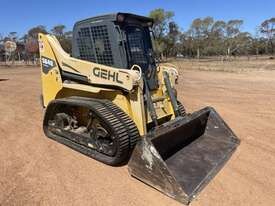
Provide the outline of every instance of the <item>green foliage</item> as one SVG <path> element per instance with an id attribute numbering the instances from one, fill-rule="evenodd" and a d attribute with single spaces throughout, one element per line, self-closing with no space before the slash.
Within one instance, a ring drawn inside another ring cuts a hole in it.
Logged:
<path id="1" fill-rule="evenodd" d="M 59 36 L 64 36 L 64 31 L 66 27 L 64 27 L 66 26 L 61 24 L 59 25 L 54 26 L 52 30 L 51 30 L 54 35 Z"/>
<path id="2" fill-rule="evenodd" d="M 271 53 L 274 54 L 275 50 L 275 18 L 271 18 L 262 22 L 259 28 L 260 32 L 267 38 L 267 45 L 266 50 Z"/>
<path id="3" fill-rule="evenodd" d="M 156 38 L 155 42 L 157 50 L 157 52 L 166 56 L 175 56 L 179 54 L 183 56 L 195 57 L 199 58 L 202 56 L 225 56 L 229 57 L 233 55 L 266 54 L 273 54 L 275 51 L 275 18 L 271 18 L 263 22 L 260 26 L 259 31 L 262 35 L 253 37 L 250 33 L 242 31 L 243 20 L 237 19 L 233 19 L 226 22 L 222 20 L 216 20 L 212 17 L 198 18 L 194 19 L 188 29 L 184 32 L 180 31 L 177 23 L 173 21 L 174 14 L 173 12 L 158 8 L 150 12 L 149 16 L 154 19 L 155 23 L 153 28 Z"/>
<path id="4" fill-rule="evenodd" d="M 154 20 L 154 24 L 153 28 L 156 38 L 159 39 L 164 38 L 165 35 L 168 30 L 169 23 L 174 15 L 174 12 L 170 11 L 166 11 L 163 9 L 159 8 L 150 12 L 149 17 L 153 18 Z"/>
<path id="5" fill-rule="evenodd" d="M 57 37 L 62 47 L 66 52 L 71 54 L 72 50 L 72 32 L 70 31 L 66 32 L 65 31 L 62 35 L 58 36 Z"/>
<path id="6" fill-rule="evenodd" d="M 153 18 L 154 22 L 153 29 L 155 37 L 155 44 L 156 52 L 162 57 L 164 52 L 169 50 L 169 36 L 173 35 L 172 33 L 174 33 L 170 29 L 178 30 L 178 27 L 175 22 L 171 22 L 174 15 L 174 12 L 170 11 L 166 11 L 163 9 L 159 8 L 150 12 L 149 17 Z M 169 34 L 167 33 L 172 32 Z"/>
<path id="7" fill-rule="evenodd" d="M 71 31 L 65 32 L 66 26 L 61 24 L 54 26 L 52 30 L 51 31 L 57 38 L 59 41 L 62 47 L 67 53 L 71 53 L 72 47 L 72 33 Z"/>
<path id="8" fill-rule="evenodd" d="M 42 25 L 41 25 L 34 27 L 29 30 L 27 34 L 28 39 L 29 38 L 38 39 L 38 33 L 42 33 L 47 34 L 46 27 Z"/>

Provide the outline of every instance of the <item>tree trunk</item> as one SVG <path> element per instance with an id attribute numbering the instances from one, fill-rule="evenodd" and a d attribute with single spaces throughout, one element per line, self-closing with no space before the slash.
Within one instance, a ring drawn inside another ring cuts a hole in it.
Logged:
<path id="1" fill-rule="evenodd" d="M 200 59 L 200 49 L 198 47 L 197 52 L 197 59 Z"/>
<path id="2" fill-rule="evenodd" d="M 161 52 L 161 60 L 165 59 L 164 58 L 163 52 Z"/>
<path id="3" fill-rule="evenodd" d="M 272 56 L 274 53 L 274 45 L 272 39 L 270 40 L 271 50 Z"/>
<path id="4" fill-rule="evenodd" d="M 231 53 L 231 47 L 228 47 L 227 49 L 227 53 L 226 57 L 227 61 L 230 61 Z"/>
<path id="5" fill-rule="evenodd" d="M 15 61 L 15 53 L 12 53 L 12 65 L 14 65 Z"/>
<path id="6" fill-rule="evenodd" d="M 227 52 L 227 56 L 230 57 L 231 53 L 231 49 L 232 48 L 228 47 Z"/>

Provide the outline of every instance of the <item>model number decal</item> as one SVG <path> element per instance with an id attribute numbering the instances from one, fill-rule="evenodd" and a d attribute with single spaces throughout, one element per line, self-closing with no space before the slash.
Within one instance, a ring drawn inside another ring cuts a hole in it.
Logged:
<path id="1" fill-rule="evenodd" d="M 49 67 L 53 67 L 54 66 L 54 62 L 52 60 L 44 58 L 43 56 L 42 58 L 42 64 L 43 64 Z"/>
<path id="2" fill-rule="evenodd" d="M 53 68 L 56 66 L 56 65 L 55 61 L 46 57 L 43 57 L 42 55 L 41 59 L 41 63 L 43 72 L 46 74 Z"/>
<path id="3" fill-rule="evenodd" d="M 96 67 L 94 68 L 93 69 L 93 75 L 100 78 L 113 81 L 113 82 L 117 82 L 118 83 L 123 84 L 123 80 L 122 82 L 119 78 L 119 72 L 112 71 L 108 71 L 108 70 Z"/>

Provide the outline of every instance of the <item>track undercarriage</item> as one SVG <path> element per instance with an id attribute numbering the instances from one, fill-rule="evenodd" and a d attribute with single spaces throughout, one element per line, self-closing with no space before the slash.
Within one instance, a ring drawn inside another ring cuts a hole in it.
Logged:
<path id="1" fill-rule="evenodd" d="M 43 127 L 47 136 L 72 148 L 78 151 L 94 158 L 102 162 L 112 165 L 116 165 L 126 161 L 129 156 L 129 154 L 139 138 L 139 133 L 134 123 L 127 115 L 111 102 L 107 100 L 103 100 L 79 97 L 71 97 L 62 99 L 54 100 L 47 108 L 44 119 Z"/>

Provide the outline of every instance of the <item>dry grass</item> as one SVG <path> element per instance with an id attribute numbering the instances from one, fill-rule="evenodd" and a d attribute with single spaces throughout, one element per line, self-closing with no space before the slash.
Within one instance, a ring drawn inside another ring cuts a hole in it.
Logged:
<path id="1" fill-rule="evenodd" d="M 212 71 L 233 72 L 238 72 L 236 73 L 243 72 L 255 71 L 266 70 L 275 70 L 275 59 L 271 59 L 268 57 L 263 57 L 261 58 L 240 58 L 228 61 L 222 61 L 216 58 L 217 59 L 203 59 L 199 60 L 195 59 L 171 59 L 170 58 L 169 63 L 176 65 L 179 70 L 193 70 Z"/>
<path id="2" fill-rule="evenodd" d="M 275 70 L 275 59 L 271 59 L 269 56 L 257 57 L 242 57 L 231 59 L 232 60 L 223 61 L 219 58 L 215 58 L 199 59 L 201 60 L 195 59 L 169 59 L 168 62 L 173 64 L 180 70 L 190 70 L 209 71 L 232 72 L 238 73 L 245 72 L 254 71 L 271 70 Z M 29 63 L 27 64 L 21 61 L 22 62 L 14 62 L 13 66 L 11 63 L 7 64 L 4 62 L 0 62 L 0 68 L 5 68 L 32 67 L 37 66 L 37 64 Z"/>

